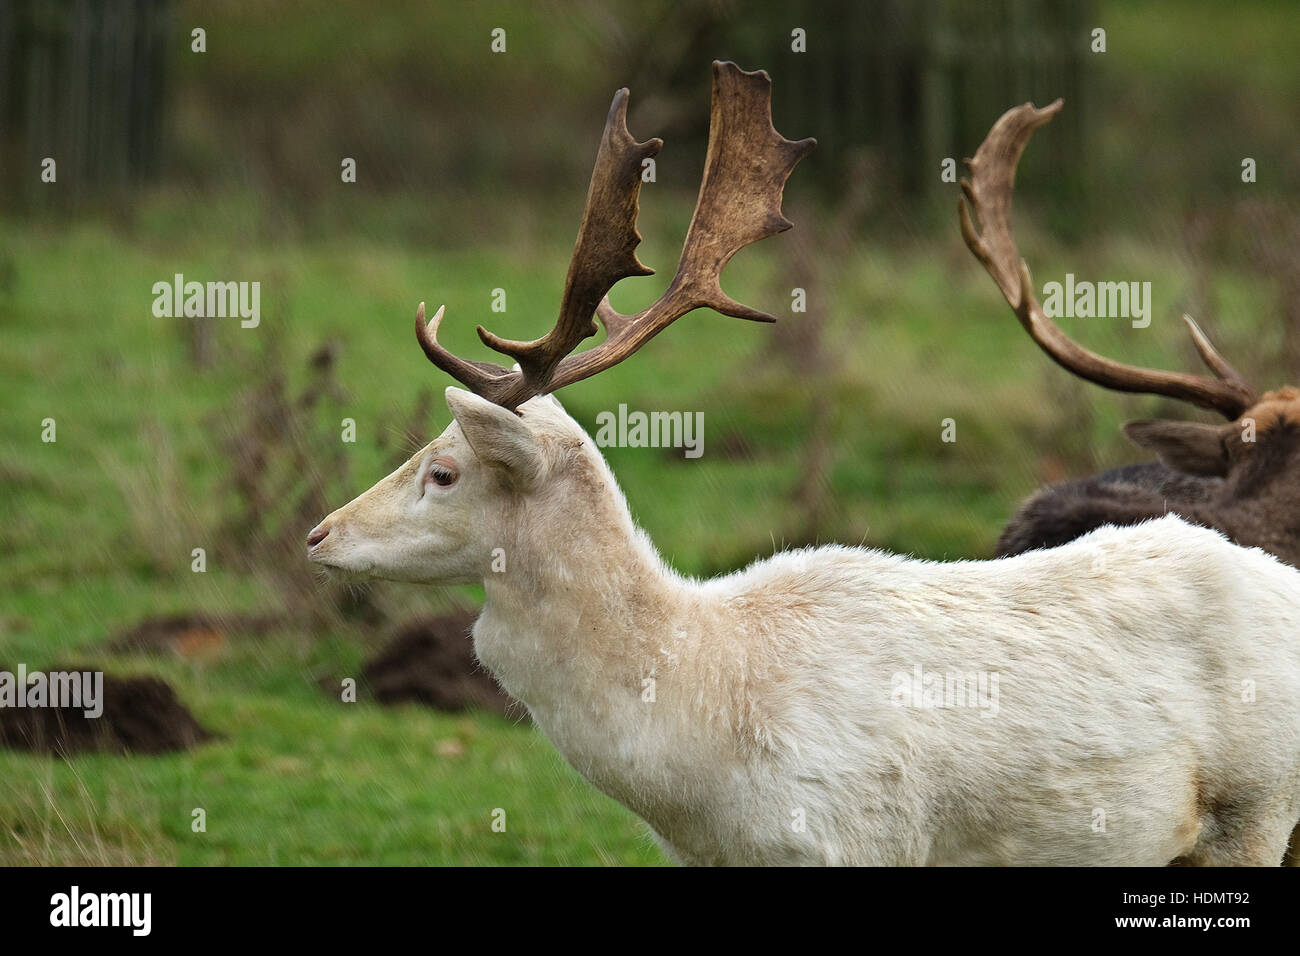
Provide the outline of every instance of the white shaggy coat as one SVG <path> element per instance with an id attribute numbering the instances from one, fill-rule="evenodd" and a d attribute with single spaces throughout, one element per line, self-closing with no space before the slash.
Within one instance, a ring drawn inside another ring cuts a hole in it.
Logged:
<path id="1" fill-rule="evenodd" d="M 540 728 L 580 774 L 648 821 L 671 857 L 689 864 L 997 865 L 1223 863 L 1278 864 L 1300 814 L 1300 572 L 1172 516 L 1131 528 L 1106 527 L 1063 547 L 995 561 L 926 562 L 861 548 L 827 547 L 778 554 L 734 575 L 701 583 L 669 570 L 638 527 L 595 444 L 552 398 L 533 399 L 515 416 L 458 389 L 447 390 L 457 422 L 403 468 L 321 523 L 331 534 L 312 549 L 313 560 L 345 570 L 407 580 L 484 580 L 488 602 L 474 629 L 475 652 L 508 691 L 525 702 Z M 986 707 L 913 697 L 907 689 L 917 675 L 983 674 Z M 462 469 L 457 485 L 434 500 L 414 487 L 433 456 L 450 456 Z"/>

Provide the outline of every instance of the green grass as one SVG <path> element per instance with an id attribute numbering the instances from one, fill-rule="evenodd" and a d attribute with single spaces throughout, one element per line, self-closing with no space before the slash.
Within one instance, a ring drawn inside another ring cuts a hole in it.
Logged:
<path id="1" fill-rule="evenodd" d="M 187 753 L 157 757 L 83 756 L 64 762 L 0 752 L 0 864 L 38 863 L 240 865 L 301 864 L 650 864 L 661 857 L 637 820 L 579 780 L 548 744 L 526 726 L 493 716 L 455 717 L 416 708 L 387 709 L 331 702 L 307 678 L 313 667 L 278 648 L 263 646 L 207 670 L 150 662 L 148 670 L 166 677 L 194 711 L 223 737 Z M 504 810 L 505 832 L 493 831 L 494 812 Z M 194 832 L 195 809 L 204 811 L 205 832 Z"/>

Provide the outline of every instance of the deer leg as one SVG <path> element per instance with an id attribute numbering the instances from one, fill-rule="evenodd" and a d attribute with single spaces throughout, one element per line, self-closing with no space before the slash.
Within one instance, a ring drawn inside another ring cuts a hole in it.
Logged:
<path id="1" fill-rule="evenodd" d="M 1292 831 L 1290 837 L 1289 845 L 1283 862 L 1285 866 L 1294 867 L 1300 866 L 1300 824 L 1297 824 Z"/>
<path id="2" fill-rule="evenodd" d="M 1290 813 L 1283 807 L 1271 808 L 1259 807 L 1245 813 L 1230 813 L 1229 818 L 1232 822 L 1225 828 L 1223 814 L 1219 812 L 1219 825 L 1205 828 L 1211 835 L 1202 838 L 1191 852 L 1176 862 L 1192 866 L 1277 866 L 1297 855 L 1287 848 L 1294 829 L 1300 829 Z"/>

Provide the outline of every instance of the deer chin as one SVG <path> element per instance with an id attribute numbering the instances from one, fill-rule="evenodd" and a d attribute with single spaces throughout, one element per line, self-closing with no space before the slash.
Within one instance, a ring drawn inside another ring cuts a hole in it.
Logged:
<path id="1" fill-rule="evenodd" d="M 465 569 L 457 553 L 438 547 L 430 547 L 430 541 L 412 542 L 408 548 L 395 547 L 391 542 L 360 540 L 337 528 L 325 541 L 308 548 L 307 559 L 331 578 L 356 582 L 383 580 L 405 583 L 440 585 L 482 583 L 482 575 Z"/>
<path id="2" fill-rule="evenodd" d="M 322 569 L 330 576 L 355 581 L 361 581 L 379 578 L 395 578 L 407 563 L 403 552 L 383 542 L 358 535 L 348 524 L 335 521 L 324 540 L 309 544 L 307 551 L 308 560 Z M 410 578 L 398 577 L 403 581 Z"/>
<path id="3" fill-rule="evenodd" d="M 325 572 L 328 576 L 351 581 L 366 581 L 380 576 L 375 573 L 376 569 L 373 561 L 353 554 L 339 554 L 337 549 L 326 549 L 318 545 L 308 549 L 308 560 Z"/>

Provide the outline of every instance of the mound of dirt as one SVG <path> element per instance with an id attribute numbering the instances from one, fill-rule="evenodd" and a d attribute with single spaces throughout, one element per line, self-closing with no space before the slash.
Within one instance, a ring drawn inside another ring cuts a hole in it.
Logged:
<path id="1" fill-rule="evenodd" d="M 97 718 L 86 718 L 83 708 L 63 707 L 0 707 L 0 746 L 14 750 L 65 755 L 87 752 L 103 752 L 157 754 L 188 749 L 213 737 L 184 706 L 167 683 L 155 677 L 118 677 L 104 674 L 102 695 L 103 713 Z M 96 671 L 95 667 L 60 666 L 60 671 Z"/>
<path id="2" fill-rule="evenodd" d="M 143 652 L 148 653 L 169 652 L 185 658 L 203 657 L 218 653 L 225 649 L 230 634 L 259 636 L 281 624 L 283 620 L 273 615 L 254 615 L 238 614 L 214 615 L 195 613 L 146 618 L 133 627 L 118 634 L 109 644 L 109 649 L 115 653 Z"/>
<path id="3" fill-rule="evenodd" d="M 497 684 L 473 655 L 470 631 L 478 611 L 456 611 L 444 615 L 412 619 L 399 627 L 390 642 L 364 665 L 361 677 L 376 701 L 385 704 L 414 702 L 440 710 L 455 712 L 475 707 L 504 714 L 515 702 Z"/>

